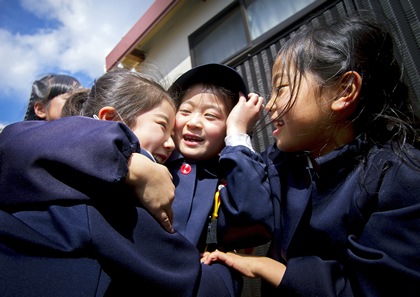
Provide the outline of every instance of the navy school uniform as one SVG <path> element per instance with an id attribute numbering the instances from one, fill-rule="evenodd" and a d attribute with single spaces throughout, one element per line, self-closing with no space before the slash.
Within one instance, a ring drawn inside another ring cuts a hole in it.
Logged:
<path id="1" fill-rule="evenodd" d="M 123 182 L 127 172 L 127 160 L 132 153 L 141 151 L 137 137 L 122 123 L 102 121 L 79 117 L 69 117 L 50 122 L 30 121 L 13 124 L 6 127 L 0 136 L 0 296 L 122 296 L 141 295 L 147 292 L 160 296 L 233 296 L 239 294 L 241 277 L 222 265 L 200 265 L 200 252 L 179 233 L 168 234 L 144 208 L 140 206 L 132 190 Z"/>
<path id="2" fill-rule="evenodd" d="M 173 181 L 176 187 L 175 199 L 172 205 L 174 213 L 174 229 L 182 234 L 201 251 L 205 250 L 208 236 L 216 234 L 217 238 L 210 247 L 225 250 L 229 250 L 256 246 L 268 242 L 271 237 L 274 220 L 269 185 L 265 178 L 265 167 L 261 156 L 252 153 L 248 148 L 241 146 L 242 150 L 240 154 L 222 151 L 221 157 L 217 156 L 206 160 L 196 161 L 185 160 L 176 150 L 166 164 L 173 177 Z M 210 219 L 215 203 L 215 194 L 221 181 L 225 181 L 226 185 L 219 190 L 221 203 L 218 213 L 217 225 L 212 225 Z M 215 228 L 218 232 L 213 232 Z"/>
<path id="3" fill-rule="evenodd" d="M 275 216 L 275 231 L 268 254 L 272 258 L 283 263 L 287 266 L 285 274 L 279 286 L 274 289 L 268 285 L 264 286 L 263 296 L 420 296 L 420 172 L 404 163 L 393 152 L 390 143 L 381 148 L 374 147 L 367 163 L 362 165 L 361 156 L 366 148 L 362 141 L 356 140 L 318 159 L 310 166 L 306 156 L 281 152 L 273 145 L 265 152 L 264 157 L 268 167 L 268 177 L 272 191 Z M 420 153 L 417 149 L 411 148 L 416 158 L 420 160 Z M 411 163 L 413 159 L 405 152 L 404 157 Z"/>

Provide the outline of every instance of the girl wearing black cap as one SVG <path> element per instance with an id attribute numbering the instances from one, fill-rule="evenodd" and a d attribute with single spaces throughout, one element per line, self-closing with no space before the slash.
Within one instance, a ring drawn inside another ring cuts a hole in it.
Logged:
<path id="1" fill-rule="evenodd" d="M 228 157 L 223 162 L 219 162 L 219 155 L 224 148 L 228 122 L 242 120 L 251 128 L 258 119 L 262 106 L 262 98 L 255 94 L 249 94 L 246 101 L 247 90 L 240 74 L 230 67 L 220 64 L 206 64 L 192 69 L 184 74 L 174 82 L 170 89 L 178 107 L 174 132 L 174 139 L 176 150 L 166 164 L 170 170 L 176 188 L 175 199 L 172 206 L 174 211 L 174 229 L 184 235 L 201 251 L 217 248 L 228 249 L 251 247 L 267 241 L 272 223 L 272 213 L 269 200 L 256 202 L 252 199 L 245 200 L 246 195 L 260 196 L 251 185 L 240 184 L 243 171 L 255 176 L 255 181 L 259 182 L 259 172 L 250 170 L 256 161 L 245 156 L 240 163 L 230 162 Z M 243 143 L 242 139 L 249 139 L 238 133 L 235 138 L 248 149 L 252 150 L 251 142 Z"/>

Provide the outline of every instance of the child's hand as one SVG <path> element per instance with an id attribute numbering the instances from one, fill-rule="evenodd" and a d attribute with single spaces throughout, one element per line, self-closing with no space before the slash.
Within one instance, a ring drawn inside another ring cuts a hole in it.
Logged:
<path id="1" fill-rule="evenodd" d="M 281 281 L 286 269 L 285 265 L 270 258 L 257 256 L 236 254 L 231 252 L 224 253 L 217 250 L 211 253 L 205 252 L 202 256 L 201 263 L 209 265 L 214 261 L 222 262 L 226 265 L 233 268 L 246 277 L 255 278 L 260 277 L 270 284 L 274 287 L 277 287 Z"/>
<path id="2" fill-rule="evenodd" d="M 252 264 L 251 258 L 244 255 L 234 253 L 230 252 L 226 253 L 217 250 L 211 253 L 207 252 L 202 254 L 201 263 L 209 265 L 214 261 L 222 262 L 226 265 L 233 268 L 238 271 L 243 275 L 252 278 L 258 277 L 252 270 L 251 264 Z"/>
<path id="3" fill-rule="evenodd" d="M 133 187 L 137 197 L 142 204 L 157 220 L 168 232 L 173 233 L 174 231 L 172 227 L 173 217 L 173 211 L 171 206 L 175 196 L 175 187 L 172 181 L 172 177 L 168 169 L 164 166 L 153 162 L 146 157 L 135 152 L 130 158 L 127 165 L 129 169 L 126 177 L 125 182 Z"/>
<path id="4" fill-rule="evenodd" d="M 240 92 L 240 97 L 238 103 L 234 107 L 230 113 L 227 120 L 227 128 L 226 135 L 236 134 L 240 133 L 245 134 L 250 132 L 255 124 L 259 119 L 262 111 L 264 107 L 263 104 L 264 99 L 257 94 L 251 92 L 248 96 L 249 100 L 247 101 L 244 95 Z"/>

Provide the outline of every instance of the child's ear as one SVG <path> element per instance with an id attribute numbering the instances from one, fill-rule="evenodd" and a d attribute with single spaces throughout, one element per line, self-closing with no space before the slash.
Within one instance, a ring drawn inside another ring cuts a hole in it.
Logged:
<path id="1" fill-rule="evenodd" d="M 362 80 L 360 76 L 357 72 L 353 71 L 348 71 L 350 72 L 345 73 L 342 78 L 339 86 L 337 90 L 338 94 L 336 98 L 332 103 L 331 108 L 334 111 L 342 111 L 347 108 L 349 111 L 353 112 L 357 106 L 358 101 L 362 84 Z"/>
<path id="2" fill-rule="evenodd" d="M 104 106 L 106 107 L 101 108 L 98 115 L 99 119 L 102 120 L 112 121 L 118 119 L 117 113 L 115 108 L 108 106 Z"/>
<path id="3" fill-rule="evenodd" d="M 36 102 L 34 106 L 34 111 L 37 116 L 42 119 L 46 118 L 46 112 L 44 106 L 44 105 L 39 102 Z"/>

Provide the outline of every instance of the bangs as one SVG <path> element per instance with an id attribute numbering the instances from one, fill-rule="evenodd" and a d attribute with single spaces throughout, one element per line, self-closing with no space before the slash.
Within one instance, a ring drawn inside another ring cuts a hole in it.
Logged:
<path id="1" fill-rule="evenodd" d="M 293 106 L 298 95 L 301 81 L 306 71 L 307 67 L 306 59 L 308 56 L 307 51 L 310 46 L 310 42 L 304 36 L 298 35 L 294 35 L 283 45 L 279 52 L 272 69 L 272 86 L 273 92 L 272 96 L 278 97 L 278 94 L 280 85 L 288 85 L 290 90 L 290 97 L 287 103 L 283 106 L 278 118 L 280 118 L 290 111 Z"/>
<path id="2" fill-rule="evenodd" d="M 232 92 L 222 87 L 207 83 L 198 83 L 190 86 L 184 91 L 178 94 L 177 97 L 176 101 L 177 105 L 177 110 L 183 100 L 182 99 L 184 96 L 186 94 L 196 87 L 200 88 L 202 93 L 206 93 L 214 95 L 215 97 L 219 99 L 226 105 L 228 112 L 232 110 L 236 103 L 237 99 L 236 100 L 237 95 L 236 95 Z"/>
<path id="3" fill-rule="evenodd" d="M 313 58 L 311 58 L 314 47 L 309 35 L 304 33 L 296 34 L 289 39 L 282 47 L 279 52 L 275 63 L 273 66 L 273 84 L 278 79 L 280 74 L 282 80 L 286 78 L 290 86 L 294 89 L 297 87 L 300 82 L 301 78 L 311 67 Z"/>

